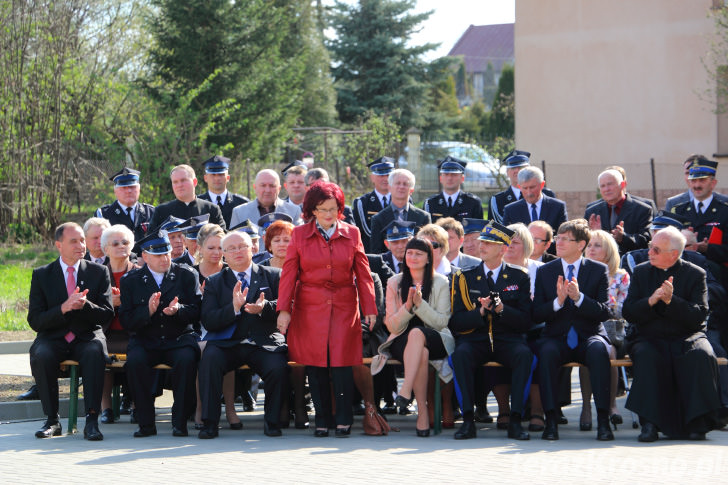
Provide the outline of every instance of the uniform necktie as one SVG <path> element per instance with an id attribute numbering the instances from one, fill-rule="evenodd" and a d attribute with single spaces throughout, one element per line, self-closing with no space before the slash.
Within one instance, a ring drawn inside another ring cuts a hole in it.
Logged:
<path id="1" fill-rule="evenodd" d="M 134 221 L 132 209 L 131 207 L 127 207 L 126 211 L 127 215 L 133 224 Z"/>
<path id="2" fill-rule="evenodd" d="M 578 344 L 578 335 L 573 326 L 571 326 L 567 335 L 567 344 L 570 349 L 576 348 Z M 567 274 L 567 281 L 570 282 L 574 276 L 574 266 L 575 265 L 571 264 L 567 266 L 568 273 Z M 567 302 L 571 304 L 571 299 L 567 296 Z"/>
<path id="3" fill-rule="evenodd" d="M 487 276 L 489 286 L 489 290 L 492 291 L 494 291 L 495 287 L 495 282 L 493 279 L 493 271 L 488 271 Z"/>
<path id="4" fill-rule="evenodd" d="M 67 276 L 66 283 L 67 291 L 68 297 L 75 292 L 76 284 L 76 280 L 74 276 L 75 268 L 70 265 L 67 269 Z"/>
<path id="5" fill-rule="evenodd" d="M 451 208 L 453 207 L 453 202 L 452 197 L 448 197 L 448 207 Z"/>
<path id="6" fill-rule="evenodd" d="M 404 220 L 403 214 L 403 210 L 396 210 L 397 215 L 396 219 L 402 221 L 400 220 Z"/>
<path id="7" fill-rule="evenodd" d="M 221 208 L 223 207 L 223 203 L 220 195 L 218 195 L 217 198 L 217 205 Z"/>
<path id="8" fill-rule="evenodd" d="M 382 207 L 385 208 L 388 206 L 388 198 L 385 196 L 383 196 L 382 199 Z"/>
<path id="9" fill-rule="evenodd" d="M 531 204 L 531 217 L 532 221 L 536 221 L 538 218 L 538 217 L 535 204 Z"/>
<path id="10" fill-rule="evenodd" d="M 703 208 L 704 206 L 702 201 L 699 201 L 698 204 L 697 209 L 698 207 L 698 212 L 699 214 L 703 214 Z"/>

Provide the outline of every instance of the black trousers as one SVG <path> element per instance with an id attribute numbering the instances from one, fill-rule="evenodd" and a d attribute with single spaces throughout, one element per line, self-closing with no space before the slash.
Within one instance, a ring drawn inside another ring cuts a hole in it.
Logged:
<path id="1" fill-rule="evenodd" d="M 597 410 L 608 412 L 609 408 L 610 373 L 611 365 L 606 342 L 602 337 L 595 335 L 585 340 L 581 340 L 575 349 L 570 349 L 564 338 L 553 338 L 543 337 L 538 344 L 538 365 L 541 395 L 544 411 L 548 413 L 555 410 L 560 406 L 559 391 L 559 373 L 562 365 L 569 362 L 578 362 L 585 365 L 589 370 L 594 399 Z"/>
<path id="2" fill-rule="evenodd" d="M 663 433 L 672 438 L 684 438 L 689 432 L 707 432 L 717 427 L 717 412 L 721 405 L 718 393 L 718 367 L 713 350 L 706 337 L 701 333 L 686 339 L 639 338 L 629 344 L 628 352 L 633 362 L 632 368 L 634 377 L 626 407 L 640 416 L 656 425 Z"/>
<path id="3" fill-rule="evenodd" d="M 202 402 L 202 419 L 216 426 L 220 420 L 221 411 L 220 400 L 223 378 L 226 373 L 245 364 L 250 366 L 265 382 L 264 418 L 269 428 L 278 430 L 281 409 L 289 391 L 289 371 L 286 352 L 270 352 L 256 345 L 239 343 L 233 346 L 218 346 L 212 341 L 207 343 L 199 367 L 199 381 L 200 395 Z"/>
<path id="4" fill-rule="evenodd" d="M 489 340 L 469 341 L 459 340 L 456 344 L 456 349 L 450 357 L 454 372 L 456 392 L 458 396 L 464 420 L 473 420 L 475 386 L 475 380 L 478 368 L 488 361 L 495 360 L 511 369 L 511 408 L 513 412 L 523 414 L 525 400 L 528 395 L 529 382 L 532 374 L 534 355 L 524 341 L 506 339 L 500 339 L 496 336 L 493 351 Z"/>
<path id="5" fill-rule="evenodd" d="M 36 338 L 29 351 L 32 374 L 36 382 L 44 414 L 53 419 L 57 418 L 59 405 L 59 395 L 58 380 L 60 372 L 60 362 L 70 359 L 80 362 L 80 374 L 83 380 L 83 389 L 85 410 L 87 414 L 92 410 L 99 414 L 102 394 L 106 360 L 105 339 L 96 338 L 90 341 L 81 340 L 76 338 L 69 344 L 63 337 L 55 339 Z"/>
<path id="6" fill-rule="evenodd" d="M 332 384 L 336 404 L 335 425 L 350 426 L 353 422 L 353 412 L 352 408 L 354 385 L 352 367 L 321 367 L 307 366 L 306 371 L 308 376 L 311 394 L 315 409 L 315 420 L 316 428 L 331 428 L 332 407 L 331 390 Z"/>
<path id="7" fill-rule="evenodd" d="M 140 343 L 132 339 L 127 350 L 127 362 L 125 366 L 130 390 L 136 406 L 136 416 L 140 426 L 150 426 L 155 424 L 155 409 L 154 405 L 156 373 L 152 368 L 156 365 L 164 363 L 171 367 L 170 378 L 174 401 L 172 409 L 172 425 L 179 429 L 186 429 L 186 420 L 194 411 L 196 400 L 196 392 L 195 381 L 197 374 L 197 364 L 200 352 L 197 343 L 191 338 L 190 345 L 184 345 L 167 348 L 146 348 Z"/>

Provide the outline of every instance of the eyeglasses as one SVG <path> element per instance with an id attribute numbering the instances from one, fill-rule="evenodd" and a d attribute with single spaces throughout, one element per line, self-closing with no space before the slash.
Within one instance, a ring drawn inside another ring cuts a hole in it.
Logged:
<path id="1" fill-rule="evenodd" d="M 332 214 L 338 212 L 338 207 L 334 207 L 336 208 L 326 209 L 316 208 L 315 211 L 322 214 Z"/>
<path id="2" fill-rule="evenodd" d="M 430 241 L 433 248 L 433 249 L 437 249 L 441 247 L 441 244 L 439 242 L 435 241 Z"/>
<path id="3" fill-rule="evenodd" d="M 121 245 L 124 246 L 128 246 L 130 243 L 130 241 L 126 240 L 120 240 L 122 241 L 116 240 L 110 243 L 112 247 L 117 247 Z"/>
<path id="4" fill-rule="evenodd" d="M 656 246 L 654 246 L 651 242 L 649 243 L 648 244 L 648 252 L 651 251 L 658 255 L 664 252 L 671 251 L 674 249 L 662 249 Z"/>
<path id="5" fill-rule="evenodd" d="M 223 250 L 224 252 L 229 253 L 244 251 L 252 247 L 249 245 L 239 245 L 237 246 L 231 246 L 224 249 Z"/>
<path id="6" fill-rule="evenodd" d="M 566 242 L 575 242 L 578 240 L 571 238 L 569 238 L 565 236 L 556 236 L 555 238 L 554 236 L 554 241 L 557 243 L 561 241 Z"/>
<path id="7" fill-rule="evenodd" d="M 548 242 L 548 240 L 537 238 L 533 238 L 533 241 L 538 244 L 540 244 Z"/>

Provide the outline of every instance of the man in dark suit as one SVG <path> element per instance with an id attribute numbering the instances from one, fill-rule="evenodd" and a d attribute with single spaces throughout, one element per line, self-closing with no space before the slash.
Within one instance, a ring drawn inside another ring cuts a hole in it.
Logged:
<path id="1" fill-rule="evenodd" d="M 197 272 L 185 265 L 179 265 L 170 261 L 171 246 L 166 234 L 151 232 L 140 244 L 145 266 L 127 273 L 121 280 L 121 305 L 119 311 L 120 324 L 130 333 L 126 367 L 129 385 L 136 405 L 136 415 L 139 426 L 133 437 L 146 437 L 156 434 L 154 399 L 154 366 L 163 363 L 172 367 L 171 376 L 174 401 L 172 409 L 173 436 L 187 436 L 187 418 L 194 412 L 195 396 L 195 381 L 200 350 L 193 329 L 200 316 L 201 293 Z"/>
<path id="2" fill-rule="evenodd" d="M 83 228 L 87 250 L 84 256 L 85 260 L 94 262 L 102 265 L 106 263 L 107 259 L 101 246 L 101 236 L 104 230 L 110 227 L 109 221 L 103 218 L 97 217 L 91 217 L 84 222 Z"/>
<path id="3" fill-rule="evenodd" d="M 614 440 L 609 421 L 610 358 L 608 352 L 609 341 L 602 322 L 609 318 L 608 299 L 608 278 L 606 265 L 581 257 L 590 237 L 587 221 L 577 219 L 565 223 L 561 226 L 555 239 L 558 259 L 540 267 L 537 272 L 533 305 L 533 321 L 546 323 L 538 347 L 540 390 L 546 421 L 542 439 L 558 440 L 558 376 L 560 367 L 565 363 L 573 361 L 580 362 L 588 367 L 597 411 L 597 440 Z"/>
<path id="4" fill-rule="evenodd" d="M 208 331 L 206 347 L 200 365 L 200 390 L 204 427 L 199 434 L 200 439 L 208 439 L 217 437 L 221 410 L 220 403 L 223 375 L 247 363 L 265 381 L 265 395 L 264 433 L 270 437 L 281 436 L 279 421 L 284 399 L 288 397 L 288 380 L 287 347 L 284 336 L 277 330 L 277 316 L 276 307 L 280 269 L 252 264 L 252 243 L 247 233 L 236 231 L 225 236 L 221 242 L 228 266 L 207 280 L 202 306 L 202 323 Z"/>
<path id="5" fill-rule="evenodd" d="M 507 226 L 514 223 L 520 222 L 526 225 L 535 220 L 542 220 L 547 222 L 556 232 L 562 223 L 567 220 L 566 204 L 562 201 L 543 194 L 543 189 L 545 185 L 543 173 L 539 167 L 529 167 L 522 168 L 518 174 L 519 186 L 522 192 L 523 198 L 506 206 L 504 210 L 503 225 Z"/>
<path id="6" fill-rule="evenodd" d="M 117 198 L 114 203 L 100 207 L 96 212 L 95 216 L 107 219 L 111 225 L 122 224 L 128 227 L 134 234 L 135 241 L 139 241 L 145 237 L 154 213 L 154 206 L 139 202 L 140 190 L 140 172 L 136 170 L 125 167 L 110 177 L 114 184 L 114 194 Z M 138 244 L 131 249 L 133 253 L 139 254 Z"/>
<path id="7" fill-rule="evenodd" d="M 657 232 L 651 243 L 649 261 L 635 267 L 628 294 L 623 306 L 623 315 L 634 327 L 635 332 L 628 337 L 628 350 L 633 362 L 634 380 L 626 407 L 640 416 L 642 431 L 637 440 L 643 442 L 652 442 L 658 440 L 658 431 L 676 439 L 704 440 L 707 432 L 722 426 L 719 413 L 721 407 L 717 385 L 718 366 L 713 350 L 705 335 L 705 320 L 708 315 L 706 276 L 703 269 L 680 258 L 686 239 L 675 227 L 668 227 Z"/>
<path id="8" fill-rule="evenodd" d="M 530 162 L 530 152 L 513 149 L 506 157 L 503 163 L 506 167 L 506 171 L 510 184 L 507 189 L 492 196 L 490 200 L 488 212 L 488 220 L 495 220 L 496 222 L 503 223 L 504 208 L 509 204 L 520 200 L 522 196 L 518 183 L 518 174 L 522 168 L 529 166 Z M 544 188 L 542 192 L 550 197 L 555 197 L 555 194 L 549 188 Z"/>
<path id="9" fill-rule="evenodd" d="M 398 220 L 414 222 L 416 227 L 421 227 L 432 222 L 430 214 L 416 207 L 410 203 L 410 196 L 414 192 L 415 178 L 411 172 L 405 169 L 396 169 L 389 174 L 389 184 L 391 196 L 390 205 L 371 218 L 371 243 L 370 252 L 376 254 L 385 253 L 384 236 L 385 230 L 393 220 Z"/>
<path id="10" fill-rule="evenodd" d="M 193 167 L 183 164 L 173 168 L 170 174 L 175 199 L 157 206 L 150 225 L 153 230 L 157 230 L 162 223 L 171 215 L 184 220 L 202 214 L 210 214 L 209 222 L 220 225 L 223 229 L 227 227 L 218 204 L 196 197 L 195 190 L 198 182 Z"/>
<path id="11" fill-rule="evenodd" d="M 364 194 L 354 200 L 352 206 L 355 223 L 360 230 L 361 237 L 366 253 L 372 253 L 370 241 L 371 235 L 371 219 L 389 204 L 391 198 L 389 188 L 388 176 L 394 169 L 394 160 L 388 157 L 381 157 L 368 164 L 370 171 L 370 179 L 374 187 L 373 191 Z"/>
<path id="12" fill-rule="evenodd" d="M 553 241 L 553 229 L 546 221 L 536 220 L 528 224 L 528 229 L 532 237 L 534 244 L 534 250 L 529 258 L 538 261 L 546 263 L 555 260 L 557 256 L 547 251 L 551 248 Z"/>
<path id="13" fill-rule="evenodd" d="M 295 160 L 283 169 L 282 172 L 284 179 L 283 185 L 286 190 L 287 196 L 283 200 L 294 204 L 303 210 L 303 201 L 307 189 L 305 179 L 306 174 L 308 169 L 304 163 L 299 160 Z"/>
<path id="14" fill-rule="evenodd" d="M 446 257 L 450 264 L 454 267 L 466 270 L 481 264 L 480 256 L 471 256 L 460 251 L 464 241 L 465 232 L 462 223 L 451 217 L 447 217 L 438 219 L 436 224 L 444 229 L 448 235 L 448 251 Z"/>
<path id="15" fill-rule="evenodd" d="M 84 232 L 78 224 L 69 222 L 59 225 L 55 232 L 55 245 L 59 252 L 59 258 L 48 265 L 35 269 L 32 274 L 27 321 L 31 328 L 38 333 L 30 349 L 30 364 L 47 420 L 35 436 L 41 439 L 60 435 L 62 431 L 58 418 L 58 392 L 59 362 L 70 358 L 79 362 L 84 388 L 84 402 L 87 416 L 83 437 L 88 440 L 102 440 L 103 436 L 99 430 L 98 423 L 107 353 L 106 341 L 101 327 L 110 322 L 114 315 L 112 303 L 110 276 L 105 267 L 82 259 L 86 251 Z"/>
<path id="16" fill-rule="evenodd" d="M 703 165 L 703 161 L 708 160 L 704 155 L 694 154 L 687 158 L 683 164 L 684 179 L 688 189 L 687 191 L 671 197 L 667 199 L 664 211 L 671 212 L 672 208 L 679 204 L 693 201 L 693 195 L 691 189 L 689 174 L 693 164 Z M 713 194 L 718 200 L 728 202 L 728 197 L 718 193 Z"/>
<path id="17" fill-rule="evenodd" d="M 204 180 L 208 187 L 208 191 L 198 196 L 202 200 L 209 201 L 216 204 L 220 209 L 227 228 L 231 227 L 231 223 L 232 212 L 234 208 L 245 203 L 250 202 L 248 198 L 229 192 L 227 186 L 230 179 L 229 171 L 229 159 L 221 156 L 215 155 L 204 162 L 205 171 Z"/>
<path id="18" fill-rule="evenodd" d="M 482 264 L 465 271 L 457 270 L 452 281 L 452 315 L 449 322 L 449 326 L 456 338 L 456 348 L 450 359 L 454 372 L 457 394 L 460 398 L 463 417 L 463 424 L 455 434 L 455 439 L 469 439 L 477 437 L 474 421 L 474 399 L 476 370 L 484 363 L 493 360 L 503 364 L 511 370 L 511 388 L 512 398 L 508 437 L 519 440 L 528 440 L 531 436 L 521 428 L 521 418 L 536 361 L 523 336 L 532 324 L 530 317 L 531 305 L 529 276 L 523 269 L 503 262 L 503 257 L 507 250 L 514 232 L 492 220 L 484 229 L 480 237 Z"/>
<path id="19" fill-rule="evenodd" d="M 451 217 L 461 222 L 465 218 L 483 218 L 482 202 L 480 198 L 470 193 L 461 191 L 461 186 L 465 180 L 465 169 L 467 162 L 448 156 L 444 159 L 439 161 L 439 179 L 444 191 L 427 199 L 424 204 L 424 210 L 430 213 L 433 222 L 437 222 L 439 218 Z"/>
<path id="20" fill-rule="evenodd" d="M 652 220 L 652 211 L 651 207 L 632 198 L 626 191 L 626 182 L 622 179 L 622 175 L 617 170 L 609 169 L 602 172 L 597 179 L 602 199 L 588 206 L 583 217 L 588 220 L 590 229 L 595 230 L 601 229 L 610 233 L 618 244 L 620 255 L 632 250 L 646 248 L 650 238 L 649 227 Z"/>

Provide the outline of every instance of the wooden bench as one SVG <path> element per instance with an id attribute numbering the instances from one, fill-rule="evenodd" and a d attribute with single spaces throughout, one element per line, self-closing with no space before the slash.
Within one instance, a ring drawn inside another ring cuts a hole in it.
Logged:
<path id="1" fill-rule="evenodd" d="M 79 362 L 71 360 L 65 360 L 60 363 L 61 370 L 69 369 L 70 376 L 69 413 L 67 433 L 72 434 L 77 432 L 78 399 L 79 377 L 78 373 Z M 434 410 L 435 420 L 434 433 L 438 435 L 441 431 L 441 417 L 440 380 L 436 372 Z M 116 354 L 112 356 L 113 361 L 105 367 L 112 371 L 122 371 L 126 363 L 126 354 Z M 119 419 L 120 395 L 120 386 L 114 386 L 112 393 L 112 409 L 114 409 L 115 419 Z M 632 361 L 628 358 L 611 360 L 611 367 L 632 367 Z M 171 367 L 165 364 L 159 364 L 153 367 L 156 370 L 171 370 Z M 499 362 L 486 362 L 484 367 L 504 367 Z M 581 363 L 571 362 L 566 364 L 562 367 L 583 367 Z M 718 358 L 718 365 L 728 365 L 728 358 Z M 386 365 L 402 365 L 400 361 L 389 359 Z M 363 365 L 370 365 L 373 358 L 363 358 Z M 303 366 L 295 362 L 288 362 L 289 366 L 298 367 Z M 239 369 L 244 370 L 249 369 L 248 365 L 243 365 Z"/>

